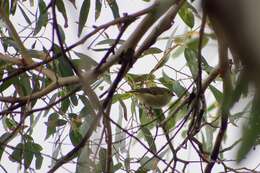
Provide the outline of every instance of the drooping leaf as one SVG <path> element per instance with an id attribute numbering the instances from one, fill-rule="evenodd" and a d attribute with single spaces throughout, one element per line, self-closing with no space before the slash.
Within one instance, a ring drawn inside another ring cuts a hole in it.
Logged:
<path id="1" fill-rule="evenodd" d="M 41 29 L 41 28 L 46 26 L 48 22 L 48 16 L 45 2 L 43 0 L 39 0 L 39 6 L 38 4 L 39 10 L 39 18 L 37 19 L 36 26 L 34 31 L 34 35 L 36 35 Z"/>
<path id="2" fill-rule="evenodd" d="M 59 34 L 60 34 L 62 43 L 64 43 L 66 38 L 65 33 L 62 27 L 58 24 L 58 29 L 57 27 Z"/>
<path id="3" fill-rule="evenodd" d="M 0 161 L 1 159 L 6 146 L 5 145 L 4 146 L 5 142 L 9 142 L 10 141 L 5 141 L 10 137 L 11 133 L 7 132 L 6 132 L 2 134 L 0 138 L 0 143 L 3 145 L 0 145 Z"/>
<path id="4" fill-rule="evenodd" d="M 111 8 L 113 15 L 115 19 L 120 17 L 119 12 L 119 10 L 116 0 L 107 0 L 108 3 L 110 8 Z"/>
<path id="5" fill-rule="evenodd" d="M 40 153 L 36 153 L 38 154 L 35 154 L 35 159 L 36 157 L 35 164 L 36 169 L 40 169 L 42 165 L 43 161 L 43 157 Z"/>
<path id="6" fill-rule="evenodd" d="M 9 157 L 9 158 L 11 161 L 20 163 L 22 161 L 23 157 L 23 148 L 24 144 L 20 143 L 18 144 L 17 144 L 13 151 Z"/>
<path id="7" fill-rule="evenodd" d="M 145 127 L 142 127 L 141 130 L 147 143 L 148 143 L 150 150 L 154 152 L 155 153 L 157 152 L 156 145 L 155 145 L 153 137 L 149 129 Z"/>
<path id="8" fill-rule="evenodd" d="M 99 163 L 103 172 L 105 172 L 106 168 L 107 153 L 107 149 L 101 147 L 99 151 L 99 155 L 100 161 Z"/>
<path id="9" fill-rule="evenodd" d="M 30 83 L 30 77 L 25 73 L 23 73 L 23 74 L 19 76 L 19 80 L 15 82 L 21 87 L 23 94 L 24 95 L 30 95 L 32 93 L 32 89 Z"/>
<path id="10" fill-rule="evenodd" d="M 24 18 L 29 25 L 33 24 L 32 23 L 30 19 L 26 13 L 20 5 L 18 5 L 19 8 Z"/>
<path id="11" fill-rule="evenodd" d="M 235 88 L 232 94 L 232 104 L 237 103 L 235 102 L 239 101 L 239 97 L 240 99 L 242 95 L 246 96 L 248 93 L 248 89 L 249 85 L 248 85 L 249 83 L 247 74 L 246 74 L 243 72 L 242 71 L 239 75 L 236 83 Z"/>
<path id="12" fill-rule="evenodd" d="M 216 100 L 220 105 L 222 103 L 223 97 L 223 93 L 215 87 L 212 85 L 210 85 L 209 88 L 213 94 L 216 99 Z"/>
<path id="13" fill-rule="evenodd" d="M 101 12 L 102 5 L 102 1 L 100 0 L 95 0 L 96 4 L 95 2 L 95 19 L 96 21 L 99 17 Z"/>
<path id="14" fill-rule="evenodd" d="M 114 146 L 117 151 L 121 151 L 122 152 L 126 151 L 126 140 L 123 140 L 126 138 L 126 134 L 118 127 L 116 125 L 115 132 L 116 130 L 115 138 L 115 142 Z M 123 117 L 124 117 L 123 113 L 123 109 L 121 105 L 119 103 L 119 117 L 117 122 L 121 127 L 122 125 Z"/>
<path id="15" fill-rule="evenodd" d="M 198 74 L 198 67 L 197 56 L 198 56 L 196 52 L 191 49 L 187 48 L 185 48 L 184 53 L 185 58 L 187 62 L 187 64 L 190 70 L 194 80 L 195 78 L 196 80 L 196 78 Z"/>
<path id="16" fill-rule="evenodd" d="M 78 33 L 78 37 L 80 36 L 87 20 L 89 12 L 90 6 L 90 0 L 84 0 L 81 7 L 80 12 L 79 18 Z"/>
<path id="17" fill-rule="evenodd" d="M 60 110 L 64 113 L 66 113 L 70 105 L 70 101 L 69 98 L 65 98 L 67 99 L 63 99 L 61 102 L 61 109 Z M 61 99 L 63 97 L 67 94 L 66 93 L 61 91 L 60 94 Z"/>
<path id="18" fill-rule="evenodd" d="M 194 16 L 192 12 L 192 11 L 187 4 L 188 3 L 184 3 L 181 8 L 178 12 L 179 15 L 184 22 L 185 24 L 191 28 L 193 28 L 195 20 Z"/>
<path id="19" fill-rule="evenodd" d="M 60 13 L 61 13 L 63 17 L 65 22 L 64 21 L 64 26 L 65 28 L 68 27 L 68 20 L 66 11 L 63 0 L 57 0 L 56 3 L 57 8 Z"/>
<path id="20" fill-rule="evenodd" d="M 82 136 L 81 133 L 80 133 L 78 128 L 73 128 L 75 129 L 71 129 L 69 135 L 71 142 L 73 145 L 73 146 L 77 146 L 81 141 L 82 140 Z"/>
<path id="21" fill-rule="evenodd" d="M 33 143 L 31 142 L 27 142 L 26 144 L 25 142 L 24 149 L 24 165 L 26 169 L 30 167 L 31 163 L 32 162 L 34 153 L 32 151 Z"/>
<path id="22" fill-rule="evenodd" d="M 59 116 L 57 113 L 51 113 L 53 114 L 49 115 L 48 120 L 45 124 L 47 125 L 47 132 L 45 138 L 46 139 L 47 139 L 56 132 L 57 123 Z"/>
<path id="23" fill-rule="evenodd" d="M 242 140 L 241 144 L 237 152 L 237 161 L 239 162 L 245 158 L 245 157 L 249 152 L 256 144 L 256 142 L 260 135 L 260 107 L 259 102 L 260 104 L 260 98 L 259 96 L 255 96 L 254 101 L 253 99 L 251 111 L 249 115 L 249 120 L 245 126 L 244 125 Z"/>

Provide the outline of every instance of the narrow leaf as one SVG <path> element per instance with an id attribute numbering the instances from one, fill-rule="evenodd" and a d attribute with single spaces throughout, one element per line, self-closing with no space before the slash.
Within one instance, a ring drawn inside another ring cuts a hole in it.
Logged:
<path id="1" fill-rule="evenodd" d="M 78 31 L 78 37 L 80 36 L 87 20 L 89 12 L 90 6 L 90 0 L 84 0 L 80 10 L 79 22 Z"/>

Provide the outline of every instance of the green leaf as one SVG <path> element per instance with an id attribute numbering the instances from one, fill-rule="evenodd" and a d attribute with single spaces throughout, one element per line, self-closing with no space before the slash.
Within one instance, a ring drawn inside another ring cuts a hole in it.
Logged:
<path id="1" fill-rule="evenodd" d="M 34 35 L 36 35 L 41 29 L 41 28 L 46 26 L 48 22 L 48 16 L 45 2 L 43 0 L 39 0 L 39 10 L 40 14 L 38 20 L 37 18 L 36 26 L 34 31 Z"/>
<path id="2" fill-rule="evenodd" d="M 111 8 L 113 15 L 115 19 L 120 17 L 119 12 L 119 10 L 116 0 L 110 0 L 106 1 L 108 2 L 110 8 Z"/>
<path id="3" fill-rule="evenodd" d="M 23 73 L 23 74 L 19 76 L 19 80 L 15 82 L 20 86 L 18 87 L 22 87 L 21 88 L 24 96 L 29 95 L 32 93 L 32 89 L 30 83 L 30 77 L 25 73 Z"/>
<path id="4" fill-rule="evenodd" d="M 142 57 L 150 54 L 158 54 L 164 52 L 160 49 L 155 47 L 150 47 L 150 48 L 144 51 L 142 55 Z"/>
<path id="5" fill-rule="evenodd" d="M 42 146 L 36 143 L 32 143 L 32 144 L 31 148 L 32 146 L 31 150 L 35 153 L 39 153 L 43 150 Z"/>
<path id="6" fill-rule="evenodd" d="M 77 146 L 81 141 L 82 140 L 82 136 L 81 133 L 80 133 L 78 128 L 73 128 L 75 129 L 71 129 L 69 135 L 71 141 L 73 145 L 73 146 Z"/>
<path id="7" fill-rule="evenodd" d="M 23 16 L 28 24 L 31 25 L 32 23 L 30 19 L 27 15 L 23 9 L 19 4 L 18 6 Z"/>
<path id="8" fill-rule="evenodd" d="M 216 130 L 217 129 L 210 126 L 205 126 L 206 140 L 204 144 L 203 145 L 203 146 L 205 150 L 205 151 L 210 153 L 212 151 L 213 143 L 214 139 L 213 141 L 213 134 Z"/>
<path id="9" fill-rule="evenodd" d="M 144 127 L 142 127 L 141 130 L 144 136 L 144 137 L 148 144 L 150 149 L 155 153 L 157 152 L 156 145 L 155 145 L 153 137 L 151 133 L 148 128 Z"/>
<path id="10" fill-rule="evenodd" d="M 47 123 L 45 123 L 47 126 L 47 131 L 46 135 L 45 140 L 47 139 L 56 132 L 57 123 L 59 115 L 56 113 L 51 113 L 53 114 L 49 115 Z"/>
<path id="11" fill-rule="evenodd" d="M 23 157 L 23 151 L 22 153 L 23 149 L 23 146 L 25 146 L 21 143 L 20 143 L 18 144 L 17 144 L 12 153 L 9 157 L 9 158 L 11 161 L 20 163 L 21 162 Z"/>
<path id="12" fill-rule="evenodd" d="M 194 16 L 192 12 L 192 11 L 186 3 L 184 4 L 183 4 L 181 8 L 178 12 L 179 15 L 185 24 L 189 26 L 191 28 L 193 28 L 195 19 L 194 20 Z"/>
<path id="13" fill-rule="evenodd" d="M 3 145 L 0 145 L 0 161 L 1 159 L 1 158 L 6 146 L 5 145 L 6 142 L 10 142 L 8 141 L 6 141 L 9 137 L 11 134 L 12 133 L 6 132 L 2 134 L 0 138 L 0 143 Z"/>
<path id="14" fill-rule="evenodd" d="M 188 107 L 185 106 L 180 109 L 179 109 L 177 113 L 175 112 L 178 107 L 180 106 L 181 102 L 176 102 L 178 103 L 173 104 L 171 108 L 168 116 L 172 117 L 167 121 L 167 122 L 165 126 L 168 131 L 169 131 L 173 128 L 175 127 L 176 123 L 180 120 L 185 116 L 187 115 L 188 111 Z"/>
<path id="15" fill-rule="evenodd" d="M 65 34 L 65 33 L 62 27 L 58 24 L 58 31 L 61 37 L 61 40 L 64 44 L 65 41 L 65 37 L 66 39 Z"/>
<path id="16" fill-rule="evenodd" d="M 125 100 L 131 98 L 132 96 L 132 94 L 128 93 L 124 93 L 122 94 L 117 94 L 113 95 L 112 102 L 113 104 L 121 100 Z"/>
<path id="17" fill-rule="evenodd" d="M 15 78 L 12 78 L 2 83 L 1 82 L 0 89 L 0 93 L 1 93 L 7 89 L 13 84 L 17 81 L 17 77 L 13 77 Z"/>
<path id="18" fill-rule="evenodd" d="M 249 83 L 247 74 L 244 73 L 246 72 L 241 72 L 238 77 L 238 79 L 237 79 L 235 88 L 232 94 L 232 104 L 236 103 L 242 95 L 246 96 L 248 93 L 248 89 L 249 85 L 248 85 Z"/>
<path id="19" fill-rule="evenodd" d="M 58 67 L 59 73 L 60 73 L 62 77 L 70 76 L 74 75 L 72 68 L 67 60 L 63 57 L 60 57 L 56 60 L 58 60 Z M 55 53 L 57 53 L 61 52 L 60 48 L 56 45 L 55 47 L 54 45 Z"/>
<path id="20" fill-rule="evenodd" d="M 69 98 L 64 99 L 61 103 L 61 111 L 64 113 L 66 113 L 70 105 L 70 101 Z"/>
<path id="21" fill-rule="evenodd" d="M 79 22 L 78 31 L 78 37 L 80 36 L 87 20 L 89 12 L 90 6 L 90 0 L 84 0 L 80 10 Z"/>
<path id="22" fill-rule="evenodd" d="M 7 118 L 4 119 L 4 122 L 7 128 L 11 130 L 15 129 L 17 125 L 16 121 L 13 119 L 11 119 L 7 117 Z"/>
<path id="23" fill-rule="evenodd" d="M 115 142 L 114 146 L 117 152 L 118 151 L 122 152 L 126 151 L 126 135 L 120 128 L 116 126 L 115 131 L 116 132 L 115 135 Z M 120 106 L 119 109 L 119 118 L 117 122 L 118 125 L 122 126 L 123 117 L 124 117 L 122 109 L 124 108 L 121 107 L 121 103 L 119 106 Z"/>
<path id="24" fill-rule="evenodd" d="M 34 155 L 36 160 L 35 161 L 35 165 L 36 169 L 40 169 L 43 161 L 43 158 L 40 152 L 41 152 L 43 148 L 38 144 L 36 143 L 31 143 L 31 151 L 32 151 Z"/>
<path id="25" fill-rule="evenodd" d="M 32 149 L 33 143 L 31 142 L 27 142 L 26 144 L 25 142 L 24 149 L 24 165 L 26 169 L 30 167 L 33 157 L 34 153 L 33 154 Z"/>
<path id="26" fill-rule="evenodd" d="M 187 47 L 194 50 L 195 51 L 199 50 L 198 49 L 199 41 L 200 41 L 200 37 L 196 37 L 198 38 L 190 38 L 192 39 L 188 40 L 187 45 Z M 202 40 L 202 48 L 206 46 L 207 45 L 209 40 L 207 36 L 206 38 L 205 35 Z"/>
<path id="27" fill-rule="evenodd" d="M 165 86 L 172 91 L 179 97 L 183 95 L 186 91 L 185 87 L 182 86 L 179 81 L 177 81 L 171 78 L 165 73 L 163 71 L 163 77 L 159 78 L 158 80 Z M 188 95 L 188 90 L 187 93 Z"/>
<path id="28" fill-rule="evenodd" d="M 209 86 L 209 87 L 211 91 L 216 99 L 216 100 L 220 105 L 222 103 L 223 97 L 223 93 L 215 87 L 212 85 Z"/>
<path id="29" fill-rule="evenodd" d="M 187 61 L 190 61 L 190 62 L 188 62 L 188 66 L 189 64 L 190 63 L 190 65 L 193 64 L 197 64 L 198 51 L 197 52 L 198 48 L 198 41 L 200 40 L 196 39 L 191 42 L 190 41 L 191 45 L 190 46 L 188 42 L 187 44 L 188 48 L 185 48 L 184 53 L 184 55 Z M 202 55 L 201 59 L 202 63 L 202 70 L 205 70 L 208 74 L 211 73 L 211 72 L 214 68 L 209 65 L 204 57 Z M 192 69 L 194 70 L 193 74 L 194 73 L 198 70 L 196 69 Z M 197 68 L 199 67 L 195 67 L 198 65 L 196 65 L 194 68 Z M 206 40 L 205 42 L 207 42 Z"/>
<path id="30" fill-rule="evenodd" d="M 138 170 L 137 172 L 140 171 L 138 172 L 154 170 L 157 168 L 158 160 L 159 159 L 153 158 L 152 159 L 147 156 L 144 156 L 140 161 L 141 166 Z"/>
<path id="31" fill-rule="evenodd" d="M 192 11 L 187 4 L 188 3 L 185 3 L 178 12 L 179 15 L 186 25 L 190 27 L 191 28 L 193 28 L 195 19 L 194 20 L 194 16 L 192 12 Z"/>
<path id="32" fill-rule="evenodd" d="M 95 3 L 96 1 L 95 6 L 95 19 L 96 21 L 99 17 L 101 12 L 102 5 L 102 1 L 100 0 L 96 0 Z"/>
<path id="33" fill-rule="evenodd" d="M 104 40 L 103 40 L 97 43 L 96 46 L 99 45 L 107 45 L 107 44 L 111 46 L 112 45 L 114 44 L 116 40 L 115 39 L 111 39 L 109 38 Z M 122 44 L 126 41 L 124 40 L 120 40 L 119 39 L 118 44 Z"/>
<path id="34" fill-rule="evenodd" d="M 122 163 L 118 163 L 115 165 L 113 165 L 112 172 L 116 172 L 117 171 L 123 167 Z"/>
<path id="35" fill-rule="evenodd" d="M 97 65 L 99 64 L 94 60 L 94 59 L 87 55 L 79 52 L 75 52 L 74 50 L 74 53 L 81 59 L 74 59 L 73 62 L 76 66 L 82 69 L 83 69 L 87 70 L 96 66 Z"/>
<path id="36" fill-rule="evenodd" d="M 66 10 L 64 5 L 63 0 L 57 0 L 56 3 L 57 8 L 58 10 L 62 15 L 65 21 L 64 24 L 65 29 L 67 26 L 68 28 L 68 20 Z"/>
<path id="37" fill-rule="evenodd" d="M 43 161 L 43 158 L 41 154 L 37 153 L 36 155 L 35 153 L 35 159 L 36 157 L 35 164 L 36 169 L 40 169 L 42 165 Z"/>
<path id="38" fill-rule="evenodd" d="M 240 146 L 237 153 L 237 160 L 239 163 L 242 159 L 246 158 L 245 157 L 249 152 L 252 148 L 252 147 L 256 145 L 257 139 L 260 135 L 260 103 L 260 98 L 259 96 L 255 96 L 254 101 L 253 99 L 251 111 L 249 116 L 249 120 L 245 126 L 244 127 L 241 145 Z"/>
<path id="39" fill-rule="evenodd" d="M 107 154 L 107 149 L 101 147 L 99 151 L 99 155 L 100 161 L 99 163 L 103 172 L 105 172 L 106 168 L 106 164 Z"/>
<path id="40" fill-rule="evenodd" d="M 193 79 L 196 79 L 198 73 L 198 69 L 197 54 L 194 50 L 187 48 L 185 48 L 184 53 L 185 58 L 187 62 L 189 68 L 193 77 Z"/>

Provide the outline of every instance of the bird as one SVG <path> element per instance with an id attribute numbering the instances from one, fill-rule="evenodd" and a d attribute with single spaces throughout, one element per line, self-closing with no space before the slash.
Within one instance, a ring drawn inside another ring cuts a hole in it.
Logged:
<path id="1" fill-rule="evenodd" d="M 149 106 L 156 109 L 159 109 L 167 105 L 171 99 L 174 95 L 175 94 L 168 89 L 163 87 L 151 87 L 147 88 L 142 88 L 134 89 L 127 92 L 133 94 L 140 102 L 147 106 Z"/>

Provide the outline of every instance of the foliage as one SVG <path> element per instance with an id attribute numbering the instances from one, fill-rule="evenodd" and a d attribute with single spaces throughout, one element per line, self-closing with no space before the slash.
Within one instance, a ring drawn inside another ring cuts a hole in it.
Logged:
<path id="1" fill-rule="evenodd" d="M 253 168 L 242 168 L 232 167 L 227 161 L 226 151 L 234 151 L 241 142 L 237 158 L 231 158 L 240 162 L 259 142 L 259 94 L 257 89 L 258 83 L 246 76 L 243 70 L 239 71 L 230 61 L 234 56 L 227 55 L 227 47 L 220 49 L 218 66 L 213 61 L 208 49 L 218 41 L 220 47 L 221 40 L 216 30 L 213 20 L 204 20 L 204 16 L 194 2 L 182 0 L 156 0 L 152 2 L 145 0 L 133 1 L 132 3 L 146 3 L 148 7 L 136 12 L 122 10 L 124 2 L 113 0 L 78 1 L 72 0 L 40 0 L 14 1 L 2 0 L 0 4 L 0 32 L 1 36 L 0 59 L 1 124 L 0 149 L 1 169 L 6 172 L 14 172 L 14 167 L 9 168 L 8 163 L 21 170 L 54 172 L 63 168 L 75 172 L 146 172 L 150 171 L 163 172 L 187 172 L 189 166 L 200 163 L 205 172 L 211 172 L 213 166 L 223 171 L 253 171 Z M 161 86 L 167 88 L 175 94 L 170 103 L 162 109 L 153 109 L 143 105 L 127 91 L 135 88 Z M 230 134 L 225 130 L 237 126 L 246 118 L 244 134 L 238 141 L 229 141 Z M 72 40 L 70 33 L 76 23 L 71 18 L 70 13 L 78 14 L 77 29 Z M 195 155 L 195 159 L 186 159 L 187 148 Z M 110 13 L 110 22 L 99 24 Z M 241 109 L 232 109 L 236 103 L 243 104 Z M 139 62 L 146 73 L 141 75 Z M 248 100 L 246 104 L 240 100 L 246 96 Z M 181 30 L 175 23 L 179 23 L 185 29 Z M 249 88 L 251 80 L 256 84 Z M 81 45 L 85 50 L 79 50 Z M 216 167 L 215 162 L 220 163 Z"/>

